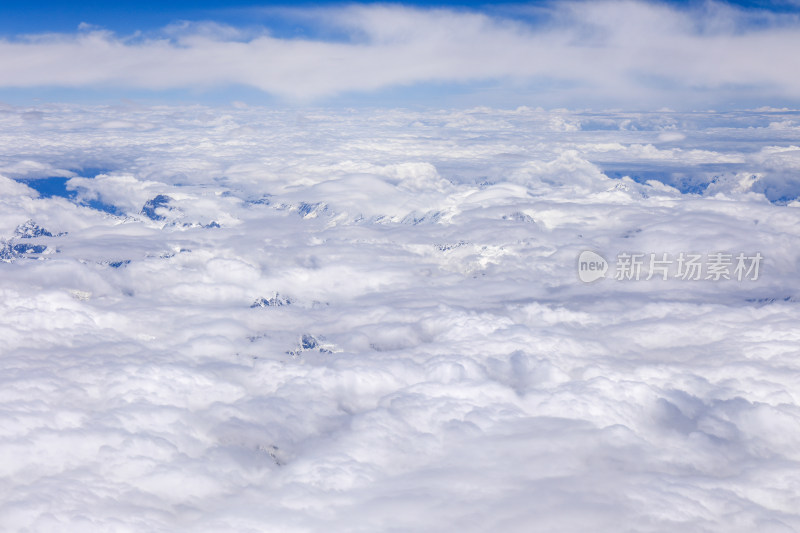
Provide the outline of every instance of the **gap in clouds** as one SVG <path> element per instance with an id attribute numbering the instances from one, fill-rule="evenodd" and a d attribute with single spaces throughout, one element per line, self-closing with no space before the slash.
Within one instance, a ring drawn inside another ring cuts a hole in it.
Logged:
<path id="1" fill-rule="evenodd" d="M 17 178 L 16 181 L 23 184 L 37 192 L 40 198 L 63 198 L 73 203 L 78 206 L 83 206 L 106 213 L 120 216 L 125 214 L 119 207 L 103 201 L 97 198 L 88 198 L 80 197 L 76 188 L 70 186 L 71 177 L 65 177 L 58 176 L 54 177 Z M 80 174 L 91 176 L 95 176 L 108 171 L 104 169 L 82 169 Z"/>

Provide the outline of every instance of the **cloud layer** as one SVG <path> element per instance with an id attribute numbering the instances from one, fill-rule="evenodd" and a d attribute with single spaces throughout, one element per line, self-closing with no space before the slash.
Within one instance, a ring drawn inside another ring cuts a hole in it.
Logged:
<path id="1" fill-rule="evenodd" d="M 761 102 L 797 102 L 800 98 L 799 60 L 790 51 L 800 48 L 800 23 L 794 15 L 742 10 L 711 2 L 685 10 L 665 4 L 621 1 L 555 3 L 549 6 L 501 12 L 409 8 L 396 5 L 348 6 L 280 13 L 300 24 L 312 24 L 321 35 L 338 35 L 338 39 L 283 38 L 265 31 L 243 30 L 212 23 L 189 23 L 172 26 L 155 35 L 121 36 L 87 27 L 77 33 L 24 36 L 0 42 L 0 87 L 80 87 L 164 90 L 244 85 L 294 101 L 318 100 L 348 92 L 366 92 L 418 84 L 459 84 L 492 83 L 496 93 L 545 104 L 669 105 L 673 107 Z"/>
<path id="2" fill-rule="evenodd" d="M 800 470 L 797 266 L 800 262 L 798 201 L 770 202 L 761 189 L 797 198 L 800 188 L 784 179 L 800 166 L 798 113 L 775 110 L 726 114 L 545 112 L 537 109 L 307 113 L 238 108 L 44 106 L 0 109 L 0 317 L 0 528 L 9 531 L 232 531 L 654 531 L 784 532 L 800 529 L 797 480 Z M 759 281 L 578 281 L 576 259 L 587 248 L 612 259 L 617 252 L 761 252 L 766 259 Z M 32 180 L 49 176 L 69 178 L 59 191 Z M 90 200 L 117 207 L 114 215 L 87 206 Z"/>

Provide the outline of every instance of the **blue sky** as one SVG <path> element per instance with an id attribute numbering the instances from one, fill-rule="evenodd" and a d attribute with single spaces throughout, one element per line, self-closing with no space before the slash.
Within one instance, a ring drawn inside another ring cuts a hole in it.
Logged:
<path id="1" fill-rule="evenodd" d="M 254 16 L 255 9 L 267 7 L 295 7 L 312 8 L 322 6 L 341 5 L 345 2 L 315 1 L 301 0 L 293 2 L 225 2 L 209 0 L 159 2 L 155 1 L 85 2 L 52 1 L 21 2 L 17 1 L 5 2 L 0 10 L 3 16 L 0 20 L 0 32 L 6 35 L 46 31 L 72 31 L 82 22 L 99 25 L 120 32 L 155 29 L 180 20 L 212 20 L 236 25 L 257 23 L 273 25 L 275 18 L 268 16 Z M 488 5 L 484 2 L 445 1 L 436 2 L 401 2 L 405 5 L 429 7 L 466 7 L 472 9 L 483 9 Z M 357 2 L 363 4 L 376 4 L 381 2 Z"/>
<path id="2" fill-rule="evenodd" d="M 308 9 L 323 6 L 335 6 L 355 3 L 367 5 L 371 4 L 392 3 L 426 8 L 445 7 L 487 11 L 497 11 L 509 7 L 551 4 L 544 1 L 520 2 L 511 1 L 498 3 L 458 1 L 454 0 L 397 2 L 354 2 L 299 0 L 292 2 L 257 2 L 253 1 L 229 2 L 214 0 L 187 0 L 163 2 L 154 1 L 74 2 L 61 0 L 35 1 L 8 0 L 0 8 L 0 34 L 10 36 L 22 33 L 55 32 L 73 31 L 80 23 L 89 23 L 120 32 L 146 31 L 162 27 L 179 20 L 212 20 L 237 25 L 258 23 L 273 26 L 276 18 L 269 16 L 253 16 L 257 8 L 272 7 L 300 7 Z M 756 0 L 725 2 L 749 10 L 764 10 L 776 13 L 800 13 L 800 2 Z M 683 8 L 704 4 L 703 2 L 683 1 L 661 2 Z"/>
<path id="3" fill-rule="evenodd" d="M 115 101 L 127 99 L 176 103 L 221 103 L 235 100 L 268 105 L 328 105 L 429 106 L 468 105 L 625 108 L 730 108 L 798 105 L 800 98 L 797 60 L 790 57 L 800 44 L 799 2 L 639 2 L 619 0 L 592 2 L 512 2 L 496 5 L 473 2 L 341 3 L 337 2 L 239 3 L 200 0 L 172 2 L 71 3 L 67 2 L 6 2 L 0 10 L 0 101 L 21 104 L 31 101 Z"/>

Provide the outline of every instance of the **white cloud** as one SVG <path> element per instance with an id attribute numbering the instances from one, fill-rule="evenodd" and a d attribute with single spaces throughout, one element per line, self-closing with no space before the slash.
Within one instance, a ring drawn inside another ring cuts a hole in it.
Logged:
<path id="1" fill-rule="evenodd" d="M 0 262 L 0 480 L 2 528 L 20 531 L 338 531 L 403 529 L 417 531 L 618 531 L 622 523 L 644 530 L 787 531 L 800 528 L 795 481 L 798 474 L 798 379 L 798 207 L 772 204 L 754 186 L 754 175 L 791 194 L 786 177 L 797 167 L 797 145 L 769 123 L 791 120 L 795 112 L 708 114 L 500 110 L 337 112 L 230 108 L 49 105 L 10 113 L 41 112 L 38 121 L 11 120 L 0 132 L 4 166 L 37 175 L 43 168 L 104 169 L 69 181 L 80 192 L 76 201 L 37 197 L 26 187 L 0 176 L 0 244 L 41 243 L 59 252 Z M 766 261 L 759 281 L 600 281 L 588 286 L 577 279 L 576 258 L 588 248 L 611 260 L 618 251 L 761 251 Z M 712 183 L 704 195 L 608 177 L 608 165 L 621 170 L 675 172 Z M 171 197 L 164 221 L 146 220 L 141 205 L 158 194 Z M 94 195 L 126 212 L 114 217 L 75 203 Z M 23 239 L 14 228 L 31 220 L 54 235 Z M 666 131 L 681 131 L 669 147 L 653 148 Z M 149 128 L 106 128 L 110 120 Z M 708 165 L 725 165 L 715 179 Z"/>
<path id="2" fill-rule="evenodd" d="M 7 87 L 59 86 L 164 89 L 246 85 L 292 100 L 318 99 L 350 91 L 366 91 L 424 83 L 466 83 L 493 80 L 508 91 L 553 104 L 558 102 L 637 106 L 665 103 L 684 107 L 727 100 L 798 101 L 800 60 L 786 52 L 800 47 L 800 23 L 793 16 L 777 16 L 711 3 L 686 10 L 664 4 L 623 1 L 554 3 L 548 9 L 550 22 L 533 24 L 488 13 L 382 5 L 338 7 L 295 12 L 296 18 L 310 18 L 323 27 L 344 32 L 348 39 L 336 41 L 285 38 L 209 23 L 175 25 L 165 29 L 163 37 L 121 37 L 104 30 L 85 29 L 75 34 L 52 34 L 0 41 L 0 85 Z"/>

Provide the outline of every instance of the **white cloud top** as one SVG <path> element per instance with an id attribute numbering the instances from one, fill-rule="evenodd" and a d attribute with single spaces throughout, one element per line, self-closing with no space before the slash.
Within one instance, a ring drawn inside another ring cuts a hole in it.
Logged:
<path id="1" fill-rule="evenodd" d="M 800 529 L 797 483 L 800 467 L 798 236 L 800 184 L 791 180 L 800 166 L 798 113 L 771 109 L 756 113 L 575 113 L 529 109 L 436 112 L 283 112 L 241 107 L 44 106 L 0 109 L 0 463 L 0 527 L 13 531 L 208 531 L 509 531 L 790 531 Z M 760 252 L 765 259 L 758 281 L 615 281 L 615 254 L 623 252 Z M 576 260 L 587 249 L 610 261 L 606 279 L 581 283 Z M 69 179 L 62 197 L 46 197 L 14 180 L 50 175 Z M 91 201 L 116 205 L 116 216 L 82 205 Z"/>

